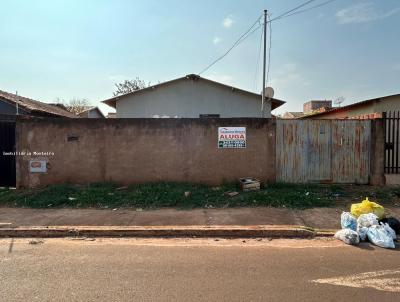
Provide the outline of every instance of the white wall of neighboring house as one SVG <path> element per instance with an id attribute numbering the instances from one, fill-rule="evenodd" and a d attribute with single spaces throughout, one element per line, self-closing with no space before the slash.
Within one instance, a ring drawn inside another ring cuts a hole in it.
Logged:
<path id="1" fill-rule="evenodd" d="M 175 81 L 161 86 L 157 86 L 150 90 L 140 91 L 120 98 L 116 103 L 117 118 L 142 118 L 161 117 L 197 118 L 202 114 L 219 114 L 221 118 L 236 117 L 262 117 L 261 110 L 261 97 L 243 92 L 239 90 L 200 80 L 189 80 Z M 265 117 L 271 117 L 271 103 L 266 101 L 265 110 Z"/>
<path id="2" fill-rule="evenodd" d="M 104 116 L 100 114 L 98 109 L 96 108 L 93 109 L 88 111 L 88 118 L 104 118 Z"/>
<path id="3" fill-rule="evenodd" d="M 105 118 L 104 115 L 103 116 L 98 108 L 99 107 L 95 107 L 88 110 L 82 112 L 78 115 L 84 118 Z"/>

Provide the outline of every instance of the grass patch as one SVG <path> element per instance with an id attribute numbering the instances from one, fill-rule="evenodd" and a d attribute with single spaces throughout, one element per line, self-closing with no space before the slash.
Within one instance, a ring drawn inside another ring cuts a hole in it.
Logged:
<path id="1" fill-rule="evenodd" d="M 383 199 L 389 202 L 400 197 L 400 190 L 365 186 L 349 186 L 306 184 L 283 184 L 279 183 L 267 185 L 263 190 L 252 192 L 241 192 L 235 184 L 227 184 L 217 187 L 213 187 L 202 185 L 175 183 L 163 183 L 132 185 L 124 188 L 112 183 L 100 183 L 102 184 L 78 185 L 65 184 L 49 186 L 41 189 L 12 190 L 8 189 L 0 189 L 0 205 L 4 206 L 38 208 L 60 208 L 64 207 L 83 208 L 115 208 L 119 207 L 151 209 L 168 207 L 184 209 L 199 208 L 244 207 L 255 207 L 259 206 L 292 208 L 301 209 L 316 207 L 327 207 L 336 205 L 339 201 L 348 201 L 361 200 L 367 195 L 378 201 Z M 234 191 L 240 194 L 230 198 L 226 193 Z M 190 196 L 185 196 L 185 192 L 190 192 Z"/>

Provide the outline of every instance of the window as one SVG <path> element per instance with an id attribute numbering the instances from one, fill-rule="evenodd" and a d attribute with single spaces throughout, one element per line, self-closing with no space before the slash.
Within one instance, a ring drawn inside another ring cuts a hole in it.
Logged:
<path id="1" fill-rule="evenodd" d="M 202 118 L 220 118 L 220 114 L 200 114 L 199 117 Z"/>

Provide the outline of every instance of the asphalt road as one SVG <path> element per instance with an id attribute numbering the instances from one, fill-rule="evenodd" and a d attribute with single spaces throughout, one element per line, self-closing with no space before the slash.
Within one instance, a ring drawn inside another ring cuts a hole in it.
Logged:
<path id="1" fill-rule="evenodd" d="M 31 244 L 29 239 L 0 239 L 0 301 L 7 301 L 279 301 L 400 301 L 400 250 L 387 250 L 365 244 L 360 247 L 351 247 L 334 240 L 264 240 L 247 239 L 243 240 L 209 239 L 98 239 L 94 241 L 63 239 L 37 239 Z"/>

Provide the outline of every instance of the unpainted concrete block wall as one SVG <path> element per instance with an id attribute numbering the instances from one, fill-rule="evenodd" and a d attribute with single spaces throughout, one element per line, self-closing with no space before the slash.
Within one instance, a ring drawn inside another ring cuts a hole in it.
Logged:
<path id="1" fill-rule="evenodd" d="M 16 135 L 16 148 L 18 152 L 30 152 L 30 155 L 17 156 L 17 187 L 41 187 L 52 184 L 68 182 L 78 184 L 101 182 L 113 182 L 123 184 L 154 182 L 186 182 L 218 185 L 227 182 L 233 182 L 242 177 L 255 177 L 264 182 L 274 182 L 276 178 L 275 167 L 275 145 L 276 123 L 274 119 L 243 118 L 234 118 L 230 119 L 21 119 L 17 122 Z M 217 145 L 218 127 L 247 127 L 247 149 L 219 149 Z M 47 173 L 30 173 L 28 164 L 31 159 L 47 161 Z M 39 156 L 33 153 L 39 151 Z"/>
<path id="2" fill-rule="evenodd" d="M 371 159 L 370 184 L 372 185 L 381 186 L 386 184 L 384 173 L 384 154 L 385 150 L 384 145 L 384 121 L 381 119 L 372 120 L 371 129 Z"/>

